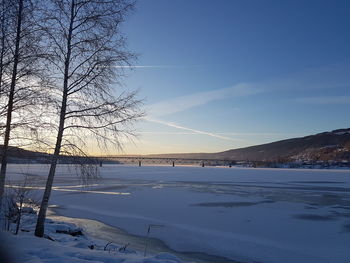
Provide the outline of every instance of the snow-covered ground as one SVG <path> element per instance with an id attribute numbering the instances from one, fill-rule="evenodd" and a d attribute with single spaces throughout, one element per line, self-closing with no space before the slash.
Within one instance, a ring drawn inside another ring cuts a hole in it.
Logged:
<path id="1" fill-rule="evenodd" d="M 74 175 L 74 171 L 61 164 L 58 171 L 50 204 L 58 205 L 57 213 L 65 216 L 98 220 L 110 226 L 122 229 L 133 235 L 146 236 L 149 225 L 161 225 L 151 229 L 150 236 L 164 241 L 171 249 L 184 252 L 204 252 L 197 257 L 204 258 L 206 253 L 244 262 L 318 262 L 347 262 L 350 257 L 350 170 L 266 169 L 240 168 L 186 167 L 157 167 L 153 166 L 137 167 L 117 165 L 106 165 L 100 169 L 102 179 L 83 191 Z M 44 181 L 49 167 L 41 165 L 10 165 L 10 177 L 15 179 L 21 173 L 27 173 Z M 103 238 L 103 233 L 95 233 L 96 236 Z"/>
<path id="2" fill-rule="evenodd" d="M 60 263 L 64 262 L 75 263 L 93 262 L 98 263 L 182 263 L 179 259 L 173 255 L 166 253 L 160 253 L 156 255 L 145 257 L 141 253 L 113 243 L 109 243 L 104 240 L 95 239 L 85 235 L 84 231 L 73 224 L 47 219 L 46 222 L 46 238 L 36 238 L 33 234 L 36 219 L 36 215 L 24 213 L 22 217 L 23 221 L 19 235 L 13 235 L 8 232 L 0 232 L 1 251 L 0 252 L 0 262 L 5 263 L 37 263 L 41 262 Z"/>

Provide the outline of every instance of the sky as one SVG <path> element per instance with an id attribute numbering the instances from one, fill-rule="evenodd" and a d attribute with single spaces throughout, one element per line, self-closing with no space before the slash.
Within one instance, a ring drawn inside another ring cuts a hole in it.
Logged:
<path id="1" fill-rule="evenodd" d="M 349 117 L 350 109 L 350 1 L 294 0 L 255 0 L 139 0 L 134 11 L 125 22 L 122 29 L 127 39 L 129 49 L 138 54 L 138 59 L 123 81 L 125 90 L 139 90 L 138 97 L 144 99 L 145 118 L 137 123 L 134 128 L 138 136 L 131 142 L 125 140 L 123 154 L 206 152 L 216 152 L 318 133 L 331 130 L 350 127 Z"/>

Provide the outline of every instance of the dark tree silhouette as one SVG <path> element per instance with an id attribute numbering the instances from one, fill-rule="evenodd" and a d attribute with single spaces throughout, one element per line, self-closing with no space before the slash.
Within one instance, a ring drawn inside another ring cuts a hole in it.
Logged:
<path id="1" fill-rule="evenodd" d="M 85 155 L 84 147 L 91 137 L 95 138 L 101 146 L 111 145 L 120 146 L 120 136 L 133 135 L 129 125 L 144 114 L 137 108 L 140 102 L 135 97 L 135 92 L 128 93 L 124 92 L 117 96 L 111 87 L 119 84 L 119 79 L 123 74 L 122 67 L 128 66 L 134 55 L 125 50 L 125 41 L 119 30 L 120 25 L 124 20 L 127 14 L 133 7 L 134 2 L 127 0 L 49 0 L 46 10 L 43 10 L 45 25 L 45 40 L 50 48 L 48 67 L 52 79 L 55 85 L 51 87 L 51 92 L 58 113 L 51 118 L 56 120 L 56 135 L 54 151 L 52 156 L 49 173 L 34 235 L 41 237 L 44 235 L 44 223 L 54 177 L 57 164 L 60 154 Z M 96 175 L 90 169 L 88 173 L 83 173 L 88 179 Z"/>
<path id="2" fill-rule="evenodd" d="M 33 0 L 1 0 L 0 35 L 0 114 L 1 119 L 0 123 L 1 135 L 4 139 L 2 150 L 0 177 L 0 204 L 4 191 L 5 180 L 8 158 L 9 142 L 16 137 L 13 131 L 17 128 L 21 128 L 34 129 L 37 122 L 36 118 L 38 111 L 33 109 L 40 106 L 39 100 L 45 97 L 40 95 L 41 91 L 41 86 L 39 83 L 43 72 L 39 62 L 43 55 L 43 50 L 40 46 L 41 42 L 36 19 L 36 2 Z"/>

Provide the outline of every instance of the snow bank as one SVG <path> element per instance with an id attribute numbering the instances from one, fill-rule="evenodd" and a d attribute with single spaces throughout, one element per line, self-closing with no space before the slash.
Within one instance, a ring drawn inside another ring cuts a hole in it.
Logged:
<path id="1" fill-rule="evenodd" d="M 182 263 L 176 256 L 166 253 L 160 253 L 156 255 L 148 257 L 144 257 L 140 252 L 129 250 L 122 246 L 109 244 L 105 241 L 90 238 L 82 233 L 82 229 L 77 227 L 73 224 L 55 221 L 48 219 L 46 223 L 46 236 L 51 239 L 35 237 L 33 233 L 35 220 L 35 215 L 31 214 L 26 214 L 23 218 L 22 232 L 17 236 L 7 232 L 0 232 L 1 252 L 6 255 L 0 254 L 0 262 L 13 263 L 38 263 L 42 262 L 53 263 L 59 263 L 63 262 L 78 263 L 88 262 L 99 263 Z"/>

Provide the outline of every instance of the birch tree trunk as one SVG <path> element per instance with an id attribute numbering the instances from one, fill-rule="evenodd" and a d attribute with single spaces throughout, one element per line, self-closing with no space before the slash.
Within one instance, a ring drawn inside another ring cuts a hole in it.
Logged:
<path id="1" fill-rule="evenodd" d="M 49 173 L 47 180 L 45 189 L 39 212 L 35 232 L 35 236 L 43 237 L 44 233 L 44 226 L 48 204 L 51 192 L 55 174 L 57 164 L 60 153 L 62 141 L 64 130 L 64 126 L 66 113 L 68 92 L 68 81 L 70 61 L 71 51 L 71 44 L 74 15 L 75 0 L 72 0 L 71 5 L 70 21 L 68 34 L 67 41 L 67 55 L 64 64 L 64 68 L 63 89 L 61 109 L 60 113 L 59 126 L 56 142 L 54 153 L 51 161 Z"/>
<path id="2" fill-rule="evenodd" d="M 124 132 L 123 127 L 144 115 L 138 108 L 139 101 L 135 99 L 135 93 L 123 93 L 119 96 L 115 96 L 110 87 L 118 76 L 116 65 L 128 65 L 130 59 L 134 57 L 131 53 L 124 51 L 124 39 L 119 32 L 119 24 L 124 21 L 126 13 L 133 7 L 133 0 L 111 0 L 107 1 L 93 0 L 49 0 L 48 10 L 43 11 L 46 15 L 45 35 L 51 54 L 48 68 L 56 84 L 55 93 L 60 94 L 53 105 L 54 111 L 58 108 L 57 113 L 57 134 L 48 177 L 39 213 L 35 231 L 36 236 L 43 237 L 45 220 L 58 160 L 61 154 L 77 156 L 86 156 L 84 149 L 84 136 L 95 137 L 102 140 L 110 142 L 114 145 L 119 145 L 119 135 Z M 85 182 L 96 175 L 97 169 L 88 169 L 81 163 L 81 172 Z"/>
<path id="3" fill-rule="evenodd" d="M 19 49 L 21 38 L 22 15 L 23 11 L 23 4 L 24 0 L 19 0 L 17 19 L 16 38 L 15 43 L 14 58 L 12 74 L 7 109 L 6 123 L 4 141 L 0 173 L 0 204 L 2 204 L 2 198 L 4 193 L 6 172 L 8 159 L 8 149 L 10 138 L 11 129 L 12 115 L 14 101 L 14 97 L 16 85 L 17 75 L 17 71 L 19 59 Z"/>

